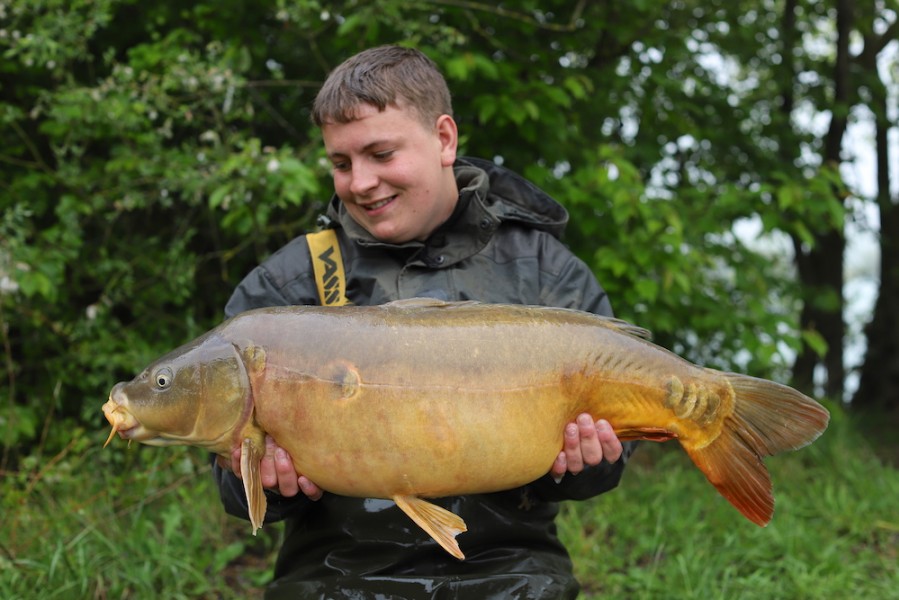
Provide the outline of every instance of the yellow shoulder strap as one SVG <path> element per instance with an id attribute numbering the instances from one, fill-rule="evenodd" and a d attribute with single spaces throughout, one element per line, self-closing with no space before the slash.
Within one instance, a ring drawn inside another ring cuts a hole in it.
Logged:
<path id="1" fill-rule="evenodd" d="M 346 279 L 343 261 L 335 230 L 331 228 L 326 228 L 321 231 L 307 234 L 306 239 L 312 259 L 312 264 L 320 301 L 323 306 L 343 306 L 351 303 L 346 297 Z"/>

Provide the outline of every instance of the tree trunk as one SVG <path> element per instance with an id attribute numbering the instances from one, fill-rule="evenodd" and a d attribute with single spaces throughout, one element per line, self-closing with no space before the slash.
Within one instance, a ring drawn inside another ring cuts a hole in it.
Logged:
<path id="1" fill-rule="evenodd" d="M 867 409 L 871 408 L 899 410 L 899 198 L 891 198 L 890 193 L 889 151 L 888 134 L 890 125 L 887 114 L 887 90 L 878 75 L 875 55 L 863 65 L 874 96 L 871 108 L 876 117 L 876 134 L 878 201 L 881 227 L 880 233 L 881 249 L 880 281 L 879 292 L 872 319 L 866 327 L 867 349 L 864 363 L 861 369 L 860 385 L 852 400 L 852 409 Z"/>
<path id="2" fill-rule="evenodd" d="M 814 393 L 814 371 L 820 364 L 826 373 L 824 395 L 842 401 L 844 388 L 845 372 L 843 359 L 845 326 L 843 319 L 843 271 L 845 240 L 842 230 L 836 231 L 831 230 L 818 235 L 814 247 L 807 249 L 797 237 L 793 236 L 798 275 L 805 290 L 805 298 L 799 324 L 803 331 L 816 331 L 828 345 L 823 361 L 808 344 L 804 344 L 793 368 L 793 384 L 807 393 Z M 836 61 L 833 75 L 834 87 L 834 101 L 830 126 L 826 137 L 823 161 L 825 165 L 838 165 L 841 161 L 841 151 L 850 105 L 850 67 L 849 44 L 852 22 L 852 0 L 837 0 L 837 42 Z"/>

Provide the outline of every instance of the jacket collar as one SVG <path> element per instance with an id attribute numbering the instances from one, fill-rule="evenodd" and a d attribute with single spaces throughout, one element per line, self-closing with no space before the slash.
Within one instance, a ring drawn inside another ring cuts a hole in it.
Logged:
<path id="1" fill-rule="evenodd" d="M 424 242 L 412 241 L 402 244 L 391 244 L 379 241 L 352 219 L 336 195 L 329 201 L 328 218 L 342 227 L 350 239 L 364 247 L 406 250 L 411 254 L 409 264 L 419 263 L 431 267 L 449 266 L 480 252 L 487 244 L 502 222 L 512 222 L 551 233 L 556 237 L 560 237 L 567 223 L 568 215 L 564 208 L 544 192 L 522 177 L 489 161 L 473 158 L 459 158 L 453 167 L 459 190 L 459 202 L 451 217 Z"/>

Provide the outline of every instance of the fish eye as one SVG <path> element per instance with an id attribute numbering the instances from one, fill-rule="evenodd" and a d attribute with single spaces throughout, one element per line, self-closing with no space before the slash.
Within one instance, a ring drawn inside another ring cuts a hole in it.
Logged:
<path id="1" fill-rule="evenodd" d="M 165 389 L 170 386 L 174 378 L 172 370 L 168 367 L 164 367 L 156 371 L 156 372 L 153 376 L 153 381 L 158 389 Z"/>

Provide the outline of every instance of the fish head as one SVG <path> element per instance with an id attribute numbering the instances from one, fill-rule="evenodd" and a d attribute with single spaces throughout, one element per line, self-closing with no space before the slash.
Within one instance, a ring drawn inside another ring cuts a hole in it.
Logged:
<path id="1" fill-rule="evenodd" d="M 131 381 L 118 383 L 112 389 L 103 411 L 112 428 L 107 444 L 116 433 L 122 438 L 153 446 L 186 445 L 200 446 L 221 453 L 229 451 L 234 442 L 233 437 L 251 413 L 252 395 L 243 351 L 214 331 L 167 354 L 155 361 Z"/>

